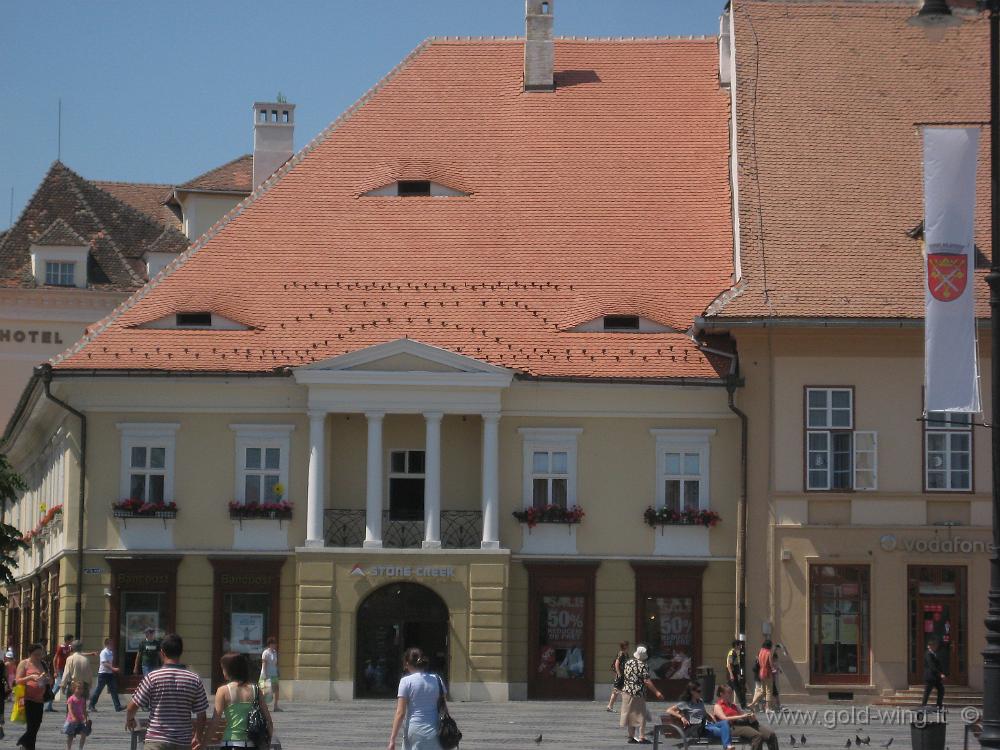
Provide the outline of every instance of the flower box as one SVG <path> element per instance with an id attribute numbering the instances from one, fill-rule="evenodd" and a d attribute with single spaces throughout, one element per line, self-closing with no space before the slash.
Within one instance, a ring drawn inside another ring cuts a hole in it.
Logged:
<path id="1" fill-rule="evenodd" d="M 650 506 L 643 512 L 645 523 L 651 527 L 664 526 L 702 526 L 706 528 L 715 527 L 721 520 L 719 514 L 713 510 L 692 508 L 687 508 L 683 510 L 676 510 L 664 507 L 656 508 Z"/>
<path id="2" fill-rule="evenodd" d="M 137 499 L 128 499 L 112 504 L 113 516 L 117 518 L 147 518 L 170 519 L 176 518 L 177 512 L 177 506 L 175 502 L 157 503 L 144 502 Z"/>
<path id="3" fill-rule="evenodd" d="M 294 505 L 290 502 L 284 501 L 269 503 L 258 503 L 250 504 L 233 501 L 229 503 L 230 518 L 234 520 L 255 519 L 263 519 L 286 520 L 291 519 Z"/>
<path id="4" fill-rule="evenodd" d="M 577 505 L 567 508 L 557 505 L 548 505 L 541 508 L 531 507 L 523 510 L 513 511 L 512 516 L 521 523 L 527 524 L 529 529 L 541 523 L 579 524 L 586 513 Z"/>

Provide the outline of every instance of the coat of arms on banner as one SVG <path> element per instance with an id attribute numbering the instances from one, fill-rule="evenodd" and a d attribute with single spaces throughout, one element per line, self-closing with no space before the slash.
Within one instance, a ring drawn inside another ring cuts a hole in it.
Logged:
<path id="1" fill-rule="evenodd" d="M 961 296 L 965 289 L 967 281 L 967 267 L 968 259 L 966 254 L 948 254 L 936 253 L 927 255 L 927 269 L 928 289 L 935 299 L 947 302 L 955 299 Z"/>

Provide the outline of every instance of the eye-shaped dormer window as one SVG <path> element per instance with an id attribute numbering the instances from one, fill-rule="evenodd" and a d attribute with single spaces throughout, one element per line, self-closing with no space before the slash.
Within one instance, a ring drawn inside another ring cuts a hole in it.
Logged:
<path id="1" fill-rule="evenodd" d="M 461 191 L 430 180 L 400 180 L 379 188 L 362 193 L 362 197 L 454 197 L 469 196 L 467 192 Z"/>
<path id="2" fill-rule="evenodd" d="M 612 314 L 603 316 L 571 328 L 569 332 L 601 332 L 624 333 L 655 333 L 676 332 L 674 329 L 651 319 L 632 314 Z"/>
<path id="3" fill-rule="evenodd" d="M 249 330 L 249 326 L 209 311 L 187 311 L 174 313 L 138 326 L 141 328 L 198 330 L 202 329 L 221 330 Z"/>

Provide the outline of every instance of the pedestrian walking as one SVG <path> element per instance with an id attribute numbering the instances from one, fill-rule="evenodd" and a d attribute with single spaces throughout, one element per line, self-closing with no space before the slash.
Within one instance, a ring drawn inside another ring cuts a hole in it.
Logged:
<path id="1" fill-rule="evenodd" d="M 63 677 L 65 664 L 71 652 L 71 644 L 74 638 L 73 634 L 65 634 L 63 643 L 58 646 L 53 657 L 53 668 L 55 677 L 52 689 L 54 694 L 58 697 L 61 687 L 64 693 L 68 692 L 68 684 L 63 688 Z M 50 701 L 46 707 L 46 711 L 54 712 L 54 701 Z"/>
<path id="2" fill-rule="evenodd" d="M 403 750 L 442 750 L 438 737 L 440 708 L 446 709 L 446 692 L 442 679 L 436 674 L 429 672 L 429 661 L 420 648 L 409 648 L 404 652 L 402 668 L 405 674 L 400 681 L 397 693 L 397 704 L 387 750 L 394 750 L 402 729 Z"/>
<path id="3" fill-rule="evenodd" d="M 744 674 L 743 670 L 744 658 L 744 645 L 742 640 L 733 640 L 731 649 L 727 652 L 726 659 L 726 664 L 729 686 L 733 688 L 734 695 L 738 697 L 739 701 L 741 707 L 746 708 L 746 698 Z"/>
<path id="4" fill-rule="evenodd" d="M 766 639 L 758 652 L 754 667 L 755 683 L 754 695 L 748 707 L 753 710 L 763 701 L 767 711 L 773 710 L 774 673 L 773 653 L 772 649 L 773 645 L 771 639 Z"/>
<path id="5" fill-rule="evenodd" d="M 12 691 L 12 685 L 8 676 L 9 672 L 6 668 L 6 663 L 7 659 L 4 658 L 5 666 L 0 675 L 0 739 L 3 739 L 5 735 L 4 729 L 5 721 L 5 705 L 8 698 L 10 698 Z"/>
<path id="6" fill-rule="evenodd" d="M 620 727 L 626 729 L 628 738 L 627 742 L 631 744 L 651 744 L 645 736 L 645 726 L 650 717 L 646 706 L 645 691 L 648 687 L 661 701 L 664 697 L 651 680 L 647 662 L 648 654 L 646 646 L 638 645 L 632 657 L 626 661 L 623 670 L 622 703 L 620 721 Z"/>
<path id="7" fill-rule="evenodd" d="M 608 705 L 606 710 L 609 712 L 614 712 L 614 706 L 622 690 L 624 683 L 624 666 L 629 657 L 628 653 L 629 645 L 628 641 L 619 642 L 619 647 L 618 652 L 612 664 L 612 669 L 614 676 L 611 693 Z"/>
<path id="8" fill-rule="evenodd" d="M 79 748 L 82 750 L 91 731 L 90 719 L 87 710 L 87 694 L 83 684 L 74 682 L 70 686 L 71 693 L 67 699 L 67 713 L 62 732 L 67 736 L 67 750 L 71 750 L 74 738 L 79 737 Z"/>
<path id="9" fill-rule="evenodd" d="M 273 738 L 273 723 L 265 702 L 260 700 L 260 694 L 258 685 L 250 681 L 251 666 L 249 658 L 246 654 L 231 652 L 221 658 L 221 668 L 226 683 L 217 690 L 214 700 L 214 715 L 205 734 L 207 742 L 213 742 L 221 731 L 220 748 L 242 748 L 254 747 L 247 734 L 247 719 L 256 702 L 267 723 L 268 736 Z"/>
<path id="10" fill-rule="evenodd" d="M 937 638 L 930 638 L 927 642 L 924 658 L 924 669 L 923 673 L 924 685 L 922 704 L 923 709 L 927 707 L 929 697 L 932 689 L 936 690 L 936 706 L 939 711 L 943 708 L 943 703 L 945 691 L 943 681 L 945 677 L 944 670 L 937 652 L 940 643 Z"/>
<path id="11" fill-rule="evenodd" d="M 104 641 L 104 647 L 99 656 L 99 665 L 97 679 L 97 685 L 90 697 L 90 710 L 95 712 L 97 701 L 106 686 L 116 711 L 125 710 L 120 701 L 117 686 L 117 678 L 118 668 L 114 666 L 114 654 L 111 646 L 113 641 L 107 637 Z"/>
<path id="12" fill-rule="evenodd" d="M 760 750 L 762 745 L 766 743 L 769 750 L 778 750 L 778 743 L 777 736 L 771 728 L 759 723 L 753 712 L 743 710 L 735 704 L 735 693 L 732 687 L 728 685 L 720 685 L 716 690 L 716 700 L 712 710 L 714 720 L 718 722 L 725 722 L 729 724 L 731 736 L 749 739 L 751 743 L 751 750 Z"/>
<path id="13" fill-rule="evenodd" d="M 728 722 L 715 720 L 703 700 L 700 683 L 692 681 L 688 683 L 677 704 L 668 708 L 667 713 L 680 721 L 686 736 L 690 738 L 701 738 L 706 732 L 720 739 L 722 746 L 725 750 L 733 750 L 730 727 Z"/>
<path id="14" fill-rule="evenodd" d="M 15 684 L 23 686 L 25 691 L 24 702 L 26 721 L 26 728 L 16 744 L 26 750 L 34 750 L 38 731 L 42 723 L 46 688 L 51 685 L 50 677 L 43 662 L 44 650 L 40 644 L 35 643 L 28 646 L 28 657 L 17 666 Z"/>
<path id="15" fill-rule="evenodd" d="M 162 666 L 146 675 L 135 690 L 127 706 L 125 729 L 131 732 L 137 729 L 136 714 L 140 708 L 148 710 L 148 721 L 143 750 L 199 750 L 203 742 L 208 705 L 206 693 L 199 676 L 180 662 L 183 651 L 183 640 L 178 634 L 167 634 L 160 642 L 160 652 L 157 660 Z M 195 714 L 194 723 L 190 717 Z"/>
<path id="16" fill-rule="evenodd" d="M 277 639 L 273 636 L 268 638 L 266 648 L 262 653 L 261 658 L 261 667 L 260 682 L 269 685 L 272 698 L 272 710 L 276 712 L 281 710 L 278 705 L 279 697 L 279 679 L 278 660 Z"/>
<path id="17" fill-rule="evenodd" d="M 771 653 L 772 665 L 772 678 L 771 682 L 772 690 L 771 711 L 781 711 L 779 687 L 779 676 L 782 671 L 779 660 L 780 651 L 785 648 L 779 643 L 775 643 Z"/>
<path id="18" fill-rule="evenodd" d="M 136 654 L 135 661 L 133 667 L 133 674 L 137 674 L 141 673 L 144 677 L 161 665 L 161 657 L 160 653 L 161 641 L 155 637 L 156 631 L 153 627 L 145 628 L 144 635 L 144 639 L 140 644 Z"/>
<path id="19" fill-rule="evenodd" d="M 69 684 L 76 682 L 82 683 L 88 694 L 93 684 L 93 669 L 88 657 L 94 652 L 83 652 L 83 642 L 78 639 L 71 642 L 71 652 L 64 666 L 64 683 Z"/>

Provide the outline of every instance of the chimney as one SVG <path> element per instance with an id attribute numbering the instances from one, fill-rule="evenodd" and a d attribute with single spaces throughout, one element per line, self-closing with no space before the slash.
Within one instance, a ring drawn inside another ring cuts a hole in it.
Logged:
<path id="1" fill-rule="evenodd" d="M 254 128 L 253 173 L 253 188 L 255 189 L 287 161 L 293 154 L 294 110 L 296 105 L 283 102 L 255 102 L 253 106 Z"/>
<path id="2" fill-rule="evenodd" d="M 526 38 L 524 52 L 524 88 L 525 92 L 550 91 L 554 90 L 553 4 L 554 0 L 526 0 Z"/>

